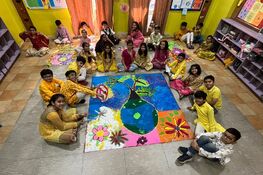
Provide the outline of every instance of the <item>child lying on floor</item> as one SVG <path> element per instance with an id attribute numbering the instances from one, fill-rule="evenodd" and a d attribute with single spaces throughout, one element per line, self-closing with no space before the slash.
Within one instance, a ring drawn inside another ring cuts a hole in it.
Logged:
<path id="1" fill-rule="evenodd" d="M 229 155 L 233 153 L 233 145 L 241 138 L 241 134 L 240 133 L 237 129 L 233 128 L 229 128 L 224 132 L 218 132 L 204 133 L 196 137 L 196 139 L 192 141 L 191 145 L 189 148 L 183 147 L 179 147 L 178 150 L 181 154 L 184 154 L 177 158 L 177 162 L 183 164 L 187 162 L 192 160 L 193 156 L 197 154 L 198 153 L 202 156 L 212 160 L 219 161 L 221 165 L 224 165 L 230 161 Z"/>
<path id="2" fill-rule="evenodd" d="M 41 137 L 45 140 L 50 142 L 63 143 L 67 144 L 76 142 L 77 140 L 77 129 L 83 122 L 83 118 L 88 114 L 77 114 L 75 108 L 70 109 L 66 111 L 63 110 L 65 105 L 65 96 L 61 94 L 56 94 L 51 97 L 51 98 L 47 107 L 40 117 L 39 130 Z"/>

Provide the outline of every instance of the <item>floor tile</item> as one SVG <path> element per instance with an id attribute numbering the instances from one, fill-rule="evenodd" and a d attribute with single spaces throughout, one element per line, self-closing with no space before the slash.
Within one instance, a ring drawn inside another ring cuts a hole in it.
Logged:
<path id="1" fill-rule="evenodd" d="M 0 123 L 4 126 L 13 126 L 17 123 L 16 122 L 18 119 L 21 113 L 22 112 L 12 112 L 8 113 L 0 114 Z"/>
<path id="2" fill-rule="evenodd" d="M 24 81 L 22 80 L 20 81 L 14 81 L 9 84 L 6 88 L 6 90 L 18 90 L 22 88 L 24 84 Z"/>
<path id="3" fill-rule="evenodd" d="M 2 126 L 0 129 L 0 144 L 2 143 L 6 143 L 5 142 L 13 128 L 13 126 Z"/>
<path id="4" fill-rule="evenodd" d="M 248 121 L 253 125 L 256 129 L 261 130 L 263 129 L 263 114 L 262 116 L 258 116 L 257 115 L 253 116 L 247 116 Z"/>
<path id="5" fill-rule="evenodd" d="M 33 92 L 33 90 L 32 89 L 29 89 L 25 90 L 20 90 L 18 94 L 14 97 L 14 100 L 26 100 L 30 98 Z"/>
<path id="6" fill-rule="evenodd" d="M 250 107 L 246 104 L 237 104 L 236 107 L 240 110 L 242 114 L 246 116 L 247 115 L 255 115 L 255 112 L 249 108 Z"/>
<path id="7" fill-rule="evenodd" d="M 4 90 L 0 96 L 0 101 L 4 101 L 12 99 L 18 94 L 18 90 Z"/>
<path id="8" fill-rule="evenodd" d="M 17 112 L 22 111 L 25 105 L 26 105 L 27 99 L 26 100 L 24 99 L 22 100 L 13 100 L 12 102 L 8 107 L 7 111 L 10 112 Z"/>
<path id="9" fill-rule="evenodd" d="M 38 82 L 34 80 L 28 80 L 27 82 L 26 80 L 22 88 L 20 89 L 29 90 L 34 90 Z"/>
<path id="10" fill-rule="evenodd" d="M 0 101 L 0 114 L 6 112 L 8 107 L 11 103 L 13 101 L 10 100 L 6 100 L 8 101 Z"/>

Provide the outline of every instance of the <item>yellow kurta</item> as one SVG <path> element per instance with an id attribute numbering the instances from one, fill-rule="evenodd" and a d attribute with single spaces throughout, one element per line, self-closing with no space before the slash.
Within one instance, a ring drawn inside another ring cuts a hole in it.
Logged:
<path id="1" fill-rule="evenodd" d="M 39 86 L 39 91 L 42 98 L 45 102 L 49 102 L 50 98 L 55 94 L 60 92 L 60 89 L 63 83 L 64 82 L 58 79 L 54 78 L 53 78 L 52 82 L 48 82 L 44 80 L 42 80 Z"/>
<path id="2" fill-rule="evenodd" d="M 143 56 L 145 55 L 141 55 L 137 54 L 135 59 L 134 63 L 140 67 L 143 68 L 148 71 L 152 69 L 153 68 L 153 64 L 152 64 L 150 59 L 147 54 L 147 57 Z"/>
<path id="3" fill-rule="evenodd" d="M 66 112 L 62 111 L 58 111 L 54 110 L 53 106 L 49 106 L 43 113 L 41 116 L 39 126 L 39 132 L 43 139 L 52 142 L 60 143 L 60 136 L 66 132 L 71 130 L 75 128 L 77 128 L 77 122 L 78 116 L 76 113 L 76 109 L 74 108 L 67 110 Z"/>
<path id="4" fill-rule="evenodd" d="M 179 76 L 184 77 L 184 75 L 186 71 L 186 60 L 180 61 L 182 62 L 178 62 L 177 60 L 174 61 L 170 63 L 167 63 L 167 64 L 171 69 L 172 76 L 170 77 L 173 79 L 177 79 Z"/>
<path id="5" fill-rule="evenodd" d="M 222 98 L 220 89 L 218 87 L 214 86 L 209 90 L 203 85 L 200 88 L 199 86 L 199 90 L 200 90 L 206 93 L 207 95 L 206 101 L 210 104 L 213 102 L 213 99 L 218 99 L 218 100 L 214 106 L 217 110 L 220 110 L 222 107 Z"/>
<path id="6" fill-rule="evenodd" d="M 212 107 L 206 102 L 201 106 L 200 106 L 195 103 L 194 104 L 192 108 L 193 110 L 194 108 L 197 112 L 197 116 L 198 116 L 196 120 L 195 119 L 195 123 L 199 123 L 207 132 L 214 132 L 218 131 L 220 132 L 224 132 L 225 130 L 220 124 L 216 122 L 214 115 L 214 111 Z"/>
<path id="7" fill-rule="evenodd" d="M 87 52 L 82 51 L 79 55 L 85 58 L 86 60 L 86 62 L 84 66 L 87 70 L 88 73 L 94 73 L 97 69 L 97 65 L 96 63 L 94 54 L 93 54 L 91 51 L 89 55 Z M 92 58 L 91 62 L 88 62 L 88 57 L 92 57 Z"/>
<path id="8" fill-rule="evenodd" d="M 117 72 L 118 70 L 116 61 L 115 56 L 115 55 L 112 51 L 112 58 L 110 59 L 105 58 L 104 53 L 104 51 L 101 55 L 100 53 L 99 60 L 97 63 L 98 65 L 98 71 L 103 72 L 105 72 L 105 68 L 110 71 L 113 72 Z"/>
<path id="9" fill-rule="evenodd" d="M 199 47 L 196 51 L 196 53 L 199 58 L 206 59 L 211 61 L 215 60 L 215 53 L 210 50 L 212 47 L 213 43 L 209 43 L 203 42 L 200 47 L 200 49 Z"/>
<path id="10" fill-rule="evenodd" d="M 76 61 L 72 62 L 71 62 L 68 67 L 68 70 L 74 70 L 78 76 L 80 74 L 80 70 L 78 66 Z"/>
<path id="11" fill-rule="evenodd" d="M 76 94 L 77 92 L 81 92 L 85 94 L 88 94 L 94 96 L 96 95 L 96 92 L 86 87 L 79 84 L 75 83 L 70 80 L 66 80 L 63 84 L 60 91 L 66 98 L 66 101 L 69 105 L 73 105 L 80 101 L 79 100 Z"/>

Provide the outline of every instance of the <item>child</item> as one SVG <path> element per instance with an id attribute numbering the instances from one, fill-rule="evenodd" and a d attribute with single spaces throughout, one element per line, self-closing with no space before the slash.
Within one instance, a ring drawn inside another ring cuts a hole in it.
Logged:
<path id="1" fill-rule="evenodd" d="M 77 141 L 77 129 L 82 123 L 83 125 L 83 118 L 87 115 L 85 114 L 76 114 L 76 109 L 70 109 L 66 111 L 63 110 L 65 105 L 65 96 L 61 94 L 56 94 L 52 96 L 46 109 L 42 114 L 40 118 L 39 129 L 40 134 L 43 139 L 50 142 L 69 144 L 69 143 L 73 143 Z"/>
<path id="2" fill-rule="evenodd" d="M 93 35 L 94 34 L 90 27 L 86 22 L 82 21 L 80 24 L 79 29 L 79 33 L 80 35 L 82 33 L 82 29 L 83 30 L 87 31 L 88 36 Z"/>
<path id="3" fill-rule="evenodd" d="M 78 47 L 74 50 L 78 53 L 80 53 L 83 49 L 82 45 L 84 42 L 89 43 L 92 41 L 90 39 L 87 35 L 87 31 L 83 29 L 81 32 L 80 43 L 79 47 Z"/>
<path id="4" fill-rule="evenodd" d="M 211 49 L 213 46 L 213 39 L 212 35 L 209 35 L 206 40 L 206 41 L 203 42 L 194 52 L 199 58 L 206 59 L 211 61 L 215 60 L 215 53 L 211 51 Z"/>
<path id="5" fill-rule="evenodd" d="M 39 91 L 42 98 L 44 102 L 48 103 L 51 97 L 55 94 L 60 92 L 60 89 L 63 83 L 63 81 L 55 78 L 53 76 L 53 72 L 49 69 L 43 69 L 40 73 L 42 79 L 39 86 Z"/>
<path id="6" fill-rule="evenodd" d="M 120 39 L 116 37 L 115 33 L 108 25 L 107 21 L 104 21 L 101 23 L 102 27 L 101 35 L 103 34 L 107 35 L 108 39 L 110 39 L 114 45 L 115 45 L 119 44 L 120 40 Z"/>
<path id="7" fill-rule="evenodd" d="M 150 50 L 154 50 L 155 52 L 156 47 L 158 47 L 160 43 L 160 42 L 163 37 L 160 33 L 160 27 L 156 25 L 154 29 L 155 29 L 154 32 L 151 33 L 148 43 L 148 46 Z"/>
<path id="8" fill-rule="evenodd" d="M 206 101 L 214 108 L 215 113 L 217 113 L 222 107 L 222 101 L 221 92 L 219 88 L 214 85 L 215 78 L 211 75 L 209 75 L 204 78 L 204 85 L 203 85 L 198 89 L 206 93 L 207 95 Z"/>
<path id="9" fill-rule="evenodd" d="M 196 25 L 197 26 L 193 28 L 194 34 L 193 43 L 197 43 L 200 44 L 204 41 L 203 40 L 201 33 L 201 30 L 203 26 L 203 23 L 198 23 L 200 24 Z"/>
<path id="10" fill-rule="evenodd" d="M 241 134 L 240 133 L 237 129 L 233 128 L 229 128 L 225 130 L 227 131 L 221 132 L 204 133 L 200 135 L 196 138 L 196 139 L 192 141 L 191 145 L 189 148 L 183 147 L 179 147 L 178 150 L 181 154 L 184 154 L 177 158 L 177 162 L 183 164 L 187 162 L 192 160 L 193 156 L 198 153 L 202 156 L 212 160 L 218 160 L 222 166 L 223 165 L 224 165 L 230 161 L 229 155 L 233 153 L 233 145 L 241 138 Z"/>
<path id="11" fill-rule="evenodd" d="M 155 28 L 155 26 L 156 26 L 154 21 L 151 21 L 149 27 L 148 26 L 147 36 L 149 36 L 154 32 Z"/>
<path id="12" fill-rule="evenodd" d="M 55 23 L 57 27 L 57 36 L 55 40 L 53 41 L 57 44 L 64 44 L 69 43 L 71 42 L 70 37 L 67 30 L 62 24 L 60 20 L 56 20 Z"/>
<path id="13" fill-rule="evenodd" d="M 122 53 L 122 58 L 121 63 L 118 63 L 117 66 L 120 72 L 126 71 L 130 71 L 131 72 L 135 71 L 136 68 L 137 70 L 137 66 L 133 63 L 135 59 L 135 54 L 136 54 L 134 50 L 133 49 L 133 42 L 132 40 L 128 40 L 127 43 L 127 49 L 125 49 Z"/>
<path id="14" fill-rule="evenodd" d="M 69 70 L 73 70 L 75 71 L 77 75 L 77 79 L 78 83 L 82 84 L 83 85 L 87 85 L 86 79 L 87 73 L 86 68 L 84 68 L 85 62 L 86 64 L 86 59 L 84 57 L 80 56 L 78 56 L 75 62 L 70 63 L 68 69 Z"/>
<path id="15" fill-rule="evenodd" d="M 197 42 L 199 39 L 200 41 L 201 35 L 201 28 L 203 27 L 203 23 L 198 24 L 195 28 L 194 26 L 193 31 L 190 31 L 186 34 L 181 37 L 181 41 L 186 41 L 187 45 L 187 48 L 190 49 L 194 49 L 193 42 L 195 38 Z"/>
<path id="16" fill-rule="evenodd" d="M 180 27 L 180 31 L 176 34 L 174 36 L 176 41 L 177 40 L 181 40 L 182 36 L 183 36 L 188 33 L 189 30 L 187 28 L 187 22 L 182 22 Z"/>
<path id="17" fill-rule="evenodd" d="M 135 59 L 134 63 L 139 67 L 143 68 L 148 71 L 152 69 L 153 68 L 153 64 L 152 64 L 150 59 L 148 55 L 147 47 L 146 43 L 143 43 L 141 44 Z"/>
<path id="18" fill-rule="evenodd" d="M 47 54 L 49 51 L 48 44 L 49 46 L 49 41 L 48 37 L 36 31 L 36 28 L 34 26 L 30 26 L 29 31 L 23 32 L 19 34 L 20 38 L 21 38 L 25 41 L 28 37 L 29 38 L 33 46 L 33 48 L 31 48 L 27 49 L 26 54 L 26 56 L 37 56 L 41 57 Z"/>
<path id="19" fill-rule="evenodd" d="M 176 90 L 177 90 L 180 99 L 184 98 L 184 97 L 189 95 L 196 91 L 202 84 L 203 82 L 203 80 L 200 75 L 201 75 L 201 69 L 200 65 L 196 64 L 192 64 L 190 68 L 188 73 L 190 74 L 185 78 L 181 80 L 182 79 L 177 79 L 170 82 L 170 87 Z"/>
<path id="20" fill-rule="evenodd" d="M 88 74 L 89 73 L 94 73 L 97 69 L 96 60 L 94 55 L 90 50 L 90 44 L 85 42 L 82 45 L 83 48 L 81 53 L 79 55 L 85 58 L 86 60 L 86 62 L 84 66 L 86 69 Z"/>
<path id="21" fill-rule="evenodd" d="M 63 84 L 60 91 L 65 97 L 67 104 L 70 104 L 68 105 L 72 106 L 79 103 L 80 104 L 85 103 L 85 99 L 86 94 L 89 94 L 95 97 L 96 93 L 95 91 L 81 85 L 77 84 L 77 76 L 75 71 L 74 70 L 70 70 L 65 73 L 67 79 Z"/>
<path id="22" fill-rule="evenodd" d="M 116 72 L 118 71 L 116 62 L 115 57 L 114 51 L 111 49 L 111 45 L 107 45 L 106 44 L 105 49 L 101 55 L 101 60 L 99 65 L 98 66 L 98 71 L 103 72 L 107 72 L 111 71 L 112 72 Z"/>
<path id="23" fill-rule="evenodd" d="M 108 45 L 112 46 L 110 47 L 114 46 L 114 42 L 113 44 L 112 41 L 109 39 L 108 38 L 106 34 L 102 34 L 100 37 L 100 39 L 96 44 L 95 48 L 96 54 L 100 56 L 101 53 L 105 50 L 105 46 Z"/>
<path id="24" fill-rule="evenodd" d="M 164 69 L 167 61 L 169 57 L 169 53 L 168 42 L 166 40 L 162 40 L 160 43 L 160 44 L 156 50 L 155 53 L 153 60 L 152 59 L 153 68 L 160 69 Z"/>
<path id="25" fill-rule="evenodd" d="M 142 42 L 144 42 L 144 38 L 142 32 L 140 30 L 138 22 L 135 22 L 135 20 L 132 24 L 131 32 L 127 39 L 128 40 L 132 40 L 134 44 L 134 47 L 137 48 L 139 47 Z"/>
<path id="26" fill-rule="evenodd" d="M 214 115 L 214 111 L 213 109 L 206 101 L 207 94 L 205 92 L 201 91 L 197 91 L 196 93 L 195 91 L 194 98 L 195 98 L 194 105 L 191 107 L 186 108 L 191 111 L 196 111 L 197 113 L 197 119 L 195 120 L 196 126 L 195 131 L 195 135 L 197 136 L 205 132 L 213 132 L 218 131 L 223 132 L 224 130 L 224 129 L 220 124 L 216 122 Z"/>
<path id="27" fill-rule="evenodd" d="M 170 80 L 178 79 L 182 79 L 184 76 L 186 70 L 186 66 L 185 53 L 180 53 L 177 58 L 178 59 L 171 62 L 167 62 L 167 64 L 165 66 L 165 71 L 169 76 Z"/>

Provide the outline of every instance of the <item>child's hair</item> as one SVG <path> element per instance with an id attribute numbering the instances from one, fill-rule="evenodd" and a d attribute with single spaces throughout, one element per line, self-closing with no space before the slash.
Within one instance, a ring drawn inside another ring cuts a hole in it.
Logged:
<path id="1" fill-rule="evenodd" d="M 215 81 L 215 80 L 214 76 L 210 75 L 206 76 L 206 78 L 205 76 L 204 81 L 208 79 L 213 80 L 211 81 Z"/>
<path id="2" fill-rule="evenodd" d="M 133 46 L 133 41 L 132 40 L 128 40 L 126 43 L 127 45 L 132 44 Z"/>
<path id="3" fill-rule="evenodd" d="M 83 64 L 83 66 L 86 62 L 86 59 L 85 58 L 81 56 L 77 56 L 76 62 L 77 61 L 78 62 L 82 62 Z"/>
<path id="4" fill-rule="evenodd" d="M 161 48 L 160 46 L 163 41 L 165 43 L 165 47 L 164 50 L 169 50 L 169 48 L 168 41 L 166 40 L 162 40 L 161 42 L 160 40 L 159 49 L 161 49 Z"/>
<path id="5" fill-rule="evenodd" d="M 80 23 L 80 24 L 79 28 L 84 27 L 82 26 L 87 25 L 87 23 L 83 21 Z"/>
<path id="6" fill-rule="evenodd" d="M 156 25 L 155 25 L 154 29 L 156 30 L 160 30 L 161 29 L 160 26 Z"/>
<path id="7" fill-rule="evenodd" d="M 131 24 L 136 24 L 136 30 L 140 30 L 140 27 L 138 22 L 135 21 Z"/>
<path id="8" fill-rule="evenodd" d="M 206 99 L 207 95 L 205 92 L 201 91 L 196 91 L 194 95 L 194 97 L 200 99 L 201 97 L 204 101 Z"/>
<path id="9" fill-rule="evenodd" d="M 146 43 L 141 43 L 140 47 L 138 51 L 138 53 L 141 57 L 141 55 L 147 56 L 148 52 L 147 46 Z M 145 51 L 143 52 L 141 49 L 142 45 L 143 46 L 145 47 Z"/>
<path id="10" fill-rule="evenodd" d="M 84 28 L 83 30 L 82 28 L 81 33 L 87 33 L 87 32 Z"/>
<path id="11" fill-rule="evenodd" d="M 76 71 L 72 70 L 68 70 L 65 74 L 66 78 L 67 77 L 72 73 L 75 73 L 76 76 Z"/>
<path id="12" fill-rule="evenodd" d="M 225 130 L 235 136 L 235 141 L 239 140 L 241 138 L 241 134 L 237 129 L 233 128 L 229 128 Z"/>
<path id="13" fill-rule="evenodd" d="M 202 70 L 201 69 L 200 65 L 198 64 L 195 64 L 191 65 L 191 66 L 188 73 L 191 75 L 193 75 L 191 69 L 192 71 L 192 69 L 194 66 L 197 70 L 197 75 L 201 75 Z"/>
<path id="14" fill-rule="evenodd" d="M 183 22 L 182 21 L 181 26 L 187 27 L 187 22 Z"/>
<path id="15" fill-rule="evenodd" d="M 180 53 L 179 55 L 178 53 L 178 58 L 180 56 L 184 58 L 184 60 L 186 56 L 185 53 Z"/>
<path id="16" fill-rule="evenodd" d="M 56 26 L 58 26 L 62 24 L 60 20 L 56 20 L 55 22 Z"/>
<path id="17" fill-rule="evenodd" d="M 103 55 L 105 59 L 107 55 L 105 54 L 107 54 L 106 51 L 106 47 L 110 47 L 111 50 L 111 45 L 107 43 L 105 46 L 103 54 Z M 112 57 L 112 51 L 110 51 L 109 54 L 110 60 Z"/>
<path id="18" fill-rule="evenodd" d="M 33 30 L 37 31 L 36 27 L 34 26 L 30 26 L 29 29 L 35 29 Z"/>
<path id="19" fill-rule="evenodd" d="M 203 27 L 203 23 L 199 23 L 198 25 L 201 29 Z"/>
<path id="20" fill-rule="evenodd" d="M 82 44 L 82 48 L 83 48 L 87 45 L 90 46 L 90 44 L 86 42 L 83 42 Z"/>
<path id="21" fill-rule="evenodd" d="M 43 69 L 40 73 L 40 74 L 42 78 L 46 75 L 51 74 L 53 77 L 53 73 L 52 70 L 48 69 Z"/>
<path id="22" fill-rule="evenodd" d="M 209 38 L 213 39 L 213 36 L 212 35 L 208 35 L 207 38 L 211 37 Z"/>
<path id="23" fill-rule="evenodd" d="M 62 94 L 55 94 L 50 98 L 49 103 L 47 106 L 52 106 L 52 103 L 55 103 L 56 100 L 61 97 L 61 98 L 65 98 L 66 97 Z"/>
<path id="24" fill-rule="evenodd" d="M 101 25 L 105 25 L 103 24 L 108 25 L 107 21 L 102 21 Z"/>
<path id="25" fill-rule="evenodd" d="M 104 34 L 102 34 L 100 37 L 99 41 L 102 41 L 103 37 L 108 35 Z"/>

